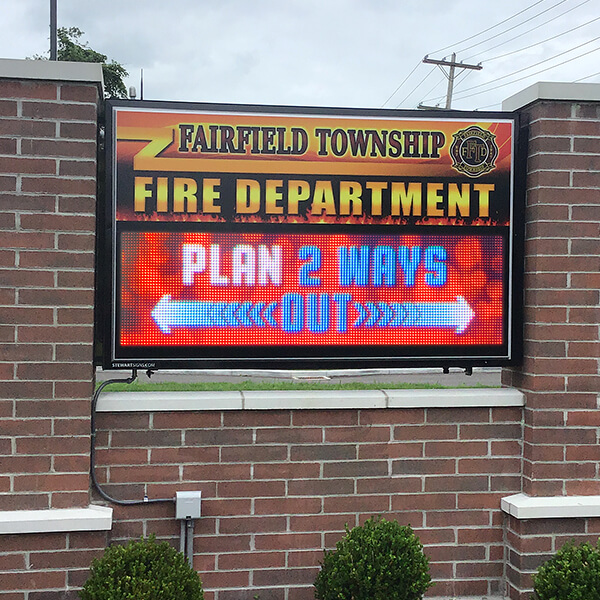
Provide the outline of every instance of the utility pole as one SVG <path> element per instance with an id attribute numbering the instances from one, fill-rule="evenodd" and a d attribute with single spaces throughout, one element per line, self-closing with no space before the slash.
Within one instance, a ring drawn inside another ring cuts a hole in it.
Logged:
<path id="1" fill-rule="evenodd" d="M 55 61 L 57 60 L 57 0 L 50 0 L 50 60 Z"/>
<path id="2" fill-rule="evenodd" d="M 425 63 L 438 65 L 444 74 L 448 79 L 448 84 L 445 109 L 450 109 L 452 101 L 453 91 L 457 68 L 462 69 L 480 70 L 483 68 L 481 64 L 473 65 L 467 64 L 460 62 L 456 62 L 456 53 L 452 53 L 451 61 L 430 59 L 427 54 L 424 58 L 422 62 Z M 448 73 L 441 67 L 446 66 L 450 68 Z M 419 105 L 419 108 L 433 108 L 422 105 Z"/>

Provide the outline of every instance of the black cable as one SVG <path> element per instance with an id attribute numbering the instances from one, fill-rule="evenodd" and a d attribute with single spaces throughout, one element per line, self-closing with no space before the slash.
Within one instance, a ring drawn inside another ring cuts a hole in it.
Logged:
<path id="1" fill-rule="evenodd" d="M 435 71 L 436 70 L 432 69 L 422 79 L 410 93 L 406 96 L 403 99 L 396 107 L 397 109 L 401 105 L 425 82 Z"/>
<path id="2" fill-rule="evenodd" d="M 501 109 L 502 101 L 499 101 L 492 104 L 475 108 L 474 111 L 479 111 L 495 107 L 499 107 L 498 108 L 499 111 Z"/>
<path id="3" fill-rule="evenodd" d="M 444 83 L 444 80 L 442 79 L 440 80 L 438 80 L 433 87 L 429 89 L 429 91 L 423 96 L 425 97 L 429 96 L 429 94 L 433 93 L 433 92 L 440 84 Z M 424 101 L 423 100 L 417 105 L 422 105 Z M 444 97 L 443 95 L 442 98 Z"/>
<path id="4" fill-rule="evenodd" d="M 467 95 L 457 95 L 456 99 L 460 100 L 491 91 L 536 75 L 563 65 L 588 55 L 599 50 L 599 47 L 562 62 L 522 77 L 494 87 Z M 499 77 L 492 81 L 465 89 L 461 93 L 483 87 L 524 71 L 549 61 L 590 43 L 600 39 L 600 35 L 598 37 L 591 40 L 564 52 L 539 62 L 529 67 L 524 68 L 504 76 Z"/>
<path id="5" fill-rule="evenodd" d="M 545 0 L 538 0 L 537 2 L 498 23 L 460 41 L 430 53 L 428 54 L 437 54 L 471 40 L 484 34 L 507 22 L 542 3 Z M 560 0 L 558 3 L 526 20 L 500 33 L 493 36 L 486 41 L 502 35 L 513 29 L 517 28 L 529 21 L 534 19 L 548 11 L 565 2 L 567 0 Z M 468 49 L 477 45 L 476 43 L 475 45 L 465 48 L 460 49 L 459 52 L 463 52 Z"/>
<path id="6" fill-rule="evenodd" d="M 502 36 L 511 31 L 518 28 L 527 23 L 535 19 L 558 6 L 568 0 L 560 0 L 558 3 L 543 11 L 508 29 L 486 39 L 485 41 L 487 42 Z M 479 42 L 458 50 L 462 53 L 478 46 L 482 43 Z"/>
<path id="7" fill-rule="evenodd" d="M 132 384 L 137 378 L 137 369 L 133 369 L 131 377 L 124 379 L 113 379 L 102 382 L 95 391 L 92 399 L 91 416 L 91 436 L 90 459 L 90 474 L 92 483 L 102 498 L 114 504 L 121 505 L 136 505 L 168 502 L 173 503 L 175 498 L 152 499 L 148 499 L 146 495 L 143 500 L 120 500 L 112 497 L 103 490 L 97 480 L 95 472 L 95 449 L 96 427 L 96 408 L 100 394 L 107 385 L 115 383 L 121 383 Z"/>
<path id="8" fill-rule="evenodd" d="M 455 81 L 455 85 L 456 85 L 466 78 L 472 71 L 466 68 L 463 73 L 458 76 Z M 443 80 L 440 80 L 424 95 L 427 96 L 432 93 L 434 89 L 440 85 L 440 83 L 443 83 Z M 422 100 L 419 104 L 420 106 L 426 101 Z M 448 74 L 444 73 L 444 74 L 448 80 Z M 441 96 L 440 99 L 446 98 L 445 96 Z"/>
<path id="9" fill-rule="evenodd" d="M 581 82 L 586 80 L 597 76 L 600 75 L 600 72 L 597 72 L 593 74 L 579 79 L 574 81 L 573 83 Z"/>
<path id="10" fill-rule="evenodd" d="M 526 35 L 544 26 L 562 16 L 589 2 L 591 0 L 584 0 L 583 2 L 576 6 L 528 30 L 501 43 L 481 51 L 462 60 L 468 61 L 479 56 L 484 53 L 497 48 Z M 490 58 L 480 59 L 485 63 L 512 55 L 553 40 L 586 26 L 600 19 L 600 16 L 594 19 L 561 33 L 526 47 Z"/>
<path id="11" fill-rule="evenodd" d="M 518 74 L 555 59 L 600 39 L 600 35 L 598 37 L 583 43 L 570 49 L 536 63 L 503 76 L 498 77 L 491 81 L 464 89 L 455 94 L 455 100 L 461 100 L 485 93 L 528 78 L 563 65 L 567 63 L 587 55 L 598 50 L 599 47 L 562 62 L 530 74 L 484 90 L 465 95 L 466 92 L 486 87 L 496 82 Z M 443 96 L 432 98 L 424 100 L 427 102 L 432 102 L 439 101 Z"/>
<path id="12" fill-rule="evenodd" d="M 381 106 L 382 109 L 399 90 L 406 82 L 422 63 L 421 64 L 421 60 L 397 87 L 394 91 Z"/>
<path id="13" fill-rule="evenodd" d="M 527 31 L 512 38 L 465 59 L 462 61 L 467 61 L 483 53 L 499 47 L 543 26 L 552 21 L 572 11 L 589 2 L 591 0 L 584 0 L 579 4 L 558 15 Z M 538 2 L 493 26 L 485 30 L 467 38 L 456 44 L 459 44 L 477 37 L 497 27 L 523 13 L 544 1 L 545 0 L 539 0 Z M 524 22 L 498 34 L 488 39 L 493 39 L 521 26 L 529 21 L 534 19 L 561 4 L 567 0 L 562 0 L 562 1 L 543 12 L 538 14 Z M 416 70 L 420 64 L 419 62 L 409 74 L 398 86 L 394 91 L 382 105 L 381 108 L 383 108 L 399 90 Z M 504 55 L 498 56 L 491 59 L 487 59 L 486 62 L 500 58 L 522 51 L 523 49 L 511 52 Z M 451 45 L 436 51 L 430 54 L 436 54 L 454 46 Z M 481 44 L 478 43 L 461 50 L 462 52 Z M 572 31 L 588 24 L 587 23 L 568 31 Z M 397 107 L 404 102 L 405 98 Z M 409 96 L 416 90 L 414 89 Z M 565 34 L 559 34 L 557 37 Z"/>
<path id="14" fill-rule="evenodd" d="M 483 60 L 486 64 L 492 61 L 500 59 L 535 47 L 545 43 L 549 41 L 552 41 L 563 35 L 565 35 L 592 23 L 596 21 L 600 20 L 600 16 L 591 21 L 582 25 L 575 27 L 569 30 L 546 39 L 526 47 L 487 59 Z"/>
<path id="15" fill-rule="evenodd" d="M 458 100 L 464 99 L 483 94 L 488 92 L 523 80 L 563 65 L 588 55 L 599 50 L 600 50 L 600 47 L 595 49 L 573 58 L 562 62 L 556 65 L 551 66 L 536 72 L 511 81 L 494 87 L 489 89 L 459 97 Z"/>

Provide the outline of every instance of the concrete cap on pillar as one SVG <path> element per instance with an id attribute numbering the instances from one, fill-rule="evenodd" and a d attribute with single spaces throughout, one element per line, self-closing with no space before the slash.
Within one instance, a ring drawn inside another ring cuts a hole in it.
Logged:
<path id="1" fill-rule="evenodd" d="M 0 59 L 0 79 L 28 79 L 35 80 L 97 83 L 101 96 L 103 91 L 103 80 L 102 65 L 98 63 L 91 63 L 60 61 L 11 59 Z"/>
<path id="2" fill-rule="evenodd" d="M 600 101 L 600 84 L 594 83 L 571 83 L 549 82 L 538 82 L 503 101 L 502 106 L 502 110 L 507 111 L 514 111 L 540 100 L 587 102 Z"/>

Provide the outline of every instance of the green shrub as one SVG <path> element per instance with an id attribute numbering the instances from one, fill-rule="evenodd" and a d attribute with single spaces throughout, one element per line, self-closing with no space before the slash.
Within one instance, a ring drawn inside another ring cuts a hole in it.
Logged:
<path id="1" fill-rule="evenodd" d="M 432 584 L 429 572 L 429 559 L 424 555 L 422 546 L 410 527 L 400 525 L 396 522 L 383 519 L 373 518 L 366 521 L 364 525 L 349 530 L 346 525 L 346 536 L 337 543 L 335 550 L 326 552 L 315 582 L 315 596 L 317 600 L 419 600 Z"/>
<path id="2" fill-rule="evenodd" d="M 553 557 L 541 566 L 533 579 L 534 585 L 534 599 L 539 600 L 600 600 L 600 543 L 595 547 L 587 542 L 577 546 L 572 542 L 568 542 Z"/>
<path id="3" fill-rule="evenodd" d="M 102 558 L 93 560 L 90 575 L 80 593 L 81 600 L 203 600 L 202 584 L 198 575 L 189 564 L 182 553 L 178 552 L 166 542 L 157 543 L 153 535 L 149 538 L 136 541 L 131 541 L 125 546 L 116 545 L 107 548 Z"/>

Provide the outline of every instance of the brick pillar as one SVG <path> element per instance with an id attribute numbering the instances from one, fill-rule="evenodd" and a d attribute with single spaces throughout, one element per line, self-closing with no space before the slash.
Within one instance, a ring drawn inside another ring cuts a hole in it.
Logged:
<path id="1" fill-rule="evenodd" d="M 89 434 L 90 400 L 93 389 L 93 327 L 97 117 L 100 100 L 101 69 L 99 65 L 1 60 L 0 65 L 0 511 L 9 510 L 81 507 L 89 505 Z"/>
<path id="2" fill-rule="evenodd" d="M 525 494 L 534 497 L 556 497 L 600 494 L 599 449 L 600 325 L 600 85 L 538 84 L 509 100 L 504 105 L 525 100 L 521 113 L 529 127 L 529 152 L 527 168 L 527 187 L 525 255 L 524 360 L 521 367 L 503 370 L 503 384 L 520 388 L 526 394 L 522 488 Z M 508 517 L 508 573 L 510 598 L 529 599 L 532 572 L 570 537 L 597 539 L 598 528 L 593 519 L 555 519 L 520 520 Z"/>

